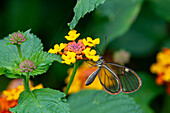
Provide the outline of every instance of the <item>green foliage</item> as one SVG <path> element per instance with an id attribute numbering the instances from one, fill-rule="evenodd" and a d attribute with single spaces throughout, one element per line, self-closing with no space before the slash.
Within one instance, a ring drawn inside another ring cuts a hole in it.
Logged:
<path id="1" fill-rule="evenodd" d="M 170 48 L 170 37 L 166 37 L 168 38 L 164 40 L 160 47 L 160 51 L 164 48 Z"/>
<path id="2" fill-rule="evenodd" d="M 26 58 L 24 59 L 27 59 L 31 57 L 31 56 L 37 52 L 42 51 L 43 51 L 43 44 L 42 44 L 40 39 L 35 35 L 31 33 L 32 34 L 28 34 L 27 37 L 30 39 L 28 40 L 24 43 L 21 45 L 21 48 L 22 56 Z"/>
<path id="3" fill-rule="evenodd" d="M 24 60 L 32 60 L 35 64 L 37 68 L 35 68 L 37 69 L 30 74 L 32 75 L 36 75 L 41 74 L 46 72 L 51 64 L 54 60 L 57 61 L 61 62 L 61 58 L 57 55 L 54 55 L 43 51 L 43 47 L 41 41 L 36 35 L 32 34 L 29 33 L 29 30 L 24 33 L 27 33 L 27 37 L 30 39 L 28 40 L 21 45 L 22 56 L 23 58 L 24 59 L 20 59 L 19 56 L 17 49 L 18 48 L 14 45 L 7 45 L 9 37 L 3 38 L 5 39 L 0 40 L 0 49 L 1 47 L 0 54 L 0 67 L 1 69 L 0 74 L 5 74 L 7 77 L 12 78 L 22 78 L 21 74 L 26 75 L 26 73 L 21 73 L 21 71 L 19 68 L 19 64 Z"/>
<path id="4" fill-rule="evenodd" d="M 39 75 L 45 73 L 48 69 L 54 60 L 61 62 L 62 60 L 60 56 L 55 54 L 54 54 L 49 53 L 41 51 L 39 52 L 34 53 L 34 55 L 29 59 L 34 62 L 36 66 L 36 69 L 32 72 L 29 73 L 33 76 L 34 75 Z M 27 73 L 19 73 L 22 74 L 27 75 Z"/>
<path id="5" fill-rule="evenodd" d="M 137 105 L 133 99 L 127 95 L 120 93 L 122 94 L 115 95 L 111 95 L 107 93 L 104 91 L 88 90 L 84 90 L 86 91 L 82 91 L 76 94 L 71 95 L 68 99 L 69 105 L 70 103 L 71 113 L 142 113 L 142 111 L 139 106 L 140 105 Z"/>
<path id="6" fill-rule="evenodd" d="M 153 14 L 153 13 L 149 7 L 145 6 L 142 10 L 138 18 L 134 23 L 129 31 L 121 37 L 113 41 L 113 43 L 108 47 L 112 48 L 121 49 L 123 48 L 131 53 L 131 55 L 137 57 L 141 57 L 148 56 L 154 53 L 156 49 L 159 45 L 161 41 L 165 38 L 167 34 L 166 29 L 166 22 Z"/>
<path id="7" fill-rule="evenodd" d="M 107 37 L 107 42 L 108 44 L 113 40 L 124 34 L 130 27 L 135 20 L 140 10 L 142 2 L 142 0 L 107 0 L 103 5 L 99 6 L 95 12 L 94 11 L 94 15 L 90 22 L 87 24 L 89 24 L 86 29 L 87 29 L 87 33 L 92 34 L 92 36 L 99 37 L 100 37 L 101 41 L 101 42 L 100 46 L 103 45 L 104 45 L 105 39 L 104 37 Z M 104 49 L 105 48 L 101 47 L 98 48 Z"/>
<path id="8" fill-rule="evenodd" d="M 64 99 L 65 95 L 66 94 L 59 92 L 61 91 L 53 90 L 48 88 L 45 88 L 41 89 L 35 89 L 34 91 L 30 91 L 26 90 L 21 93 L 19 98 L 18 105 L 15 107 L 10 109 L 11 112 L 18 113 L 69 113 L 70 109 L 66 99 Z"/>
<path id="9" fill-rule="evenodd" d="M 78 22 L 81 17 L 85 17 L 83 16 L 87 13 L 90 13 L 92 11 L 99 5 L 104 3 L 106 1 L 104 0 L 78 0 L 76 6 L 74 8 L 74 12 L 75 14 L 71 22 L 69 24 L 68 22 L 68 27 L 69 25 L 70 29 L 74 29 L 74 28 Z"/>
<path id="10" fill-rule="evenodd" d="M 162 0 L 164 1 L 160 0 L 149 0 L 151 6 L 157 15 L 158 15 L 166 20 L 170 22 L 170 0 Z"/>
<path id="11" fill-rule="evenodd" d="M 140 89 L 137 91 L 129 95 L 133 96 L 133 97 L 138 104 L 140 104 L 141 108 L 143 108 L 146 112 L 147 113 L 152 113 L 154 112 L 149 105 L 150 105 L 154 98 L 155 98 L 162 93 L 164 92 L 162 91 L 166 90 L 160 86 L 158 86 L 155 82 L 154 78 L 151 75 L 144 72 L 139 72 L 138 74 L 140 77 L 142 81 L 142 85 Z"/>
<path id="12" fill-rule="evenodd" d="M 163 107 L 161 111 L 161 113 L 169 113 L 170 111 L 170 96 L 166 94 L 164 99 L 165 101 L 163 105 Z"/>

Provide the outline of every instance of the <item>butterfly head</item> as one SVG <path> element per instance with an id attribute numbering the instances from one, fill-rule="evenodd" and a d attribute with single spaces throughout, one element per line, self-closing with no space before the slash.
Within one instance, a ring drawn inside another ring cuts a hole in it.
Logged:
<path id="1" fill-rule="evenodd" d="M 103 60 L 103 56 L 99 56 L 99 60 Z"/>
<path id="2" fill-rule="evenodd" d="M 103 56 L 99 56 L 99 60 L 97 62 L 98 65 L 102 65 L 104 62 Z"/>

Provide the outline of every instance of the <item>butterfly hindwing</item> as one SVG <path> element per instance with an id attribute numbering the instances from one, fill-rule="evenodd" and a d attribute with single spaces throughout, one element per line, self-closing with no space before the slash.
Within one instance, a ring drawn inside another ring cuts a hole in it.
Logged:
<path id="1" fill-rule="evenodd" d="M 139 89 L 141 85 L 142 84 L 140 79 L 136 73 L 132 70 L 128 68 L 117 64 L 111 63 L 106 63 L 105 65 L 109 68 L 116 74 L 120 81 L 122 89 L 122 92 L 127 93 L 131 93 Z"/>

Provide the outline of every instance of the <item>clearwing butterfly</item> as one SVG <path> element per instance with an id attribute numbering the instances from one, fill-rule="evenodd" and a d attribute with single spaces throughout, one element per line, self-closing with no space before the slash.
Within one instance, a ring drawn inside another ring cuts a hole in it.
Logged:
<path id="1" fill-rule="evenodd" d="M 131 93 L 139 89 L 142 84 L 141 80 L 137 74 L 131 69 L 114 63 L 106 63 L 103 58 L 104 57 L 100 56 L 98 61 L 93 63 L 96 63 L 96 65 L 91 66 L 94 67 L 98 67 L 96 66 L 100 67 L 92 73 L 88 78 L 86 81 L 85 86 L 89 85 L 93 82 L 97 75 L 98 75 L 99 80 L 104 89 L 107 93 L 115 95 L 121 92 L 126 93 Z"/>

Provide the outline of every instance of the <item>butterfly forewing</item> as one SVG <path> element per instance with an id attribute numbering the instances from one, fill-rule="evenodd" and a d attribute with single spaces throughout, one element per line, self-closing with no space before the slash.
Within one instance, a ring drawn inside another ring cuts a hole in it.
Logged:
<path id="1" fill-rule="evenodd" d="M 103 87 L 108 93 L 113 94 L 119 94 L 117 93 L 121 92 L 121 84 L 119 84 L 120 81 L 119 80 L 116 76 L 109 72 L 106 68 L 102 66 L 102 68 L 100 70 L 98 74 L 99 78 L 100 81 Z"/>
<path id="2" fill-rule="evenodd" d="M 139 89 L 141 85 L 141 81 L 137 74 L 132 70 L 128 68 L 117 64 L 111 63 L 107 63 L 106 66 L 110 68 L 117 76 L 119 78 L 122 89 L 122 92 L 127 93 L 131 93 Z"/>

